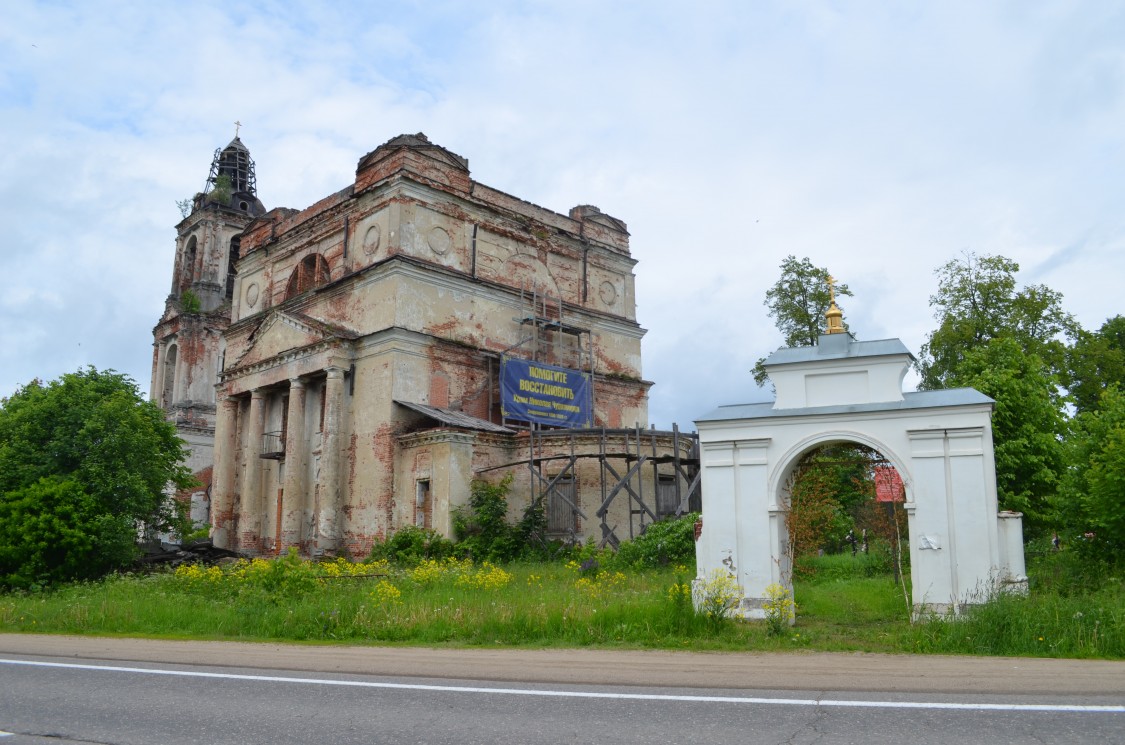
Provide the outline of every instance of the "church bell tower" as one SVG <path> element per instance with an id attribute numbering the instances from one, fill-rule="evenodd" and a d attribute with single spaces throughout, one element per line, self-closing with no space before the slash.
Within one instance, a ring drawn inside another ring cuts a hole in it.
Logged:
<path id="1" fill-rule="evenodd" d="M 189 466 L 203 485 L 192 497 L 192 513 L 197 522 L 205 521 L 211 475 L 216 407 L 215 386 L 223 352 L 223 331 L 229 326 L 236 265 L 240 255 L 240 235 L 252 221 L 267 211 L 257 196 L 254 162 L 237 134 L 226 147 L 216 150 L 202 191 L 180 205 L 185 217 L 175 226 L 177 231 L 171 290 L 162 316 L 154 328 L 154 348 L 150 398 L 160 405 L 190 448 Z"/>

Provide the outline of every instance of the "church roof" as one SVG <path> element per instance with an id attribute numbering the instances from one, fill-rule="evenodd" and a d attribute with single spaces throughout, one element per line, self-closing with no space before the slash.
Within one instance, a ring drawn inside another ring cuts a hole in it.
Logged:
<path id="1" fill-rule="evenodd" d="M 815 362 L 835 359 L 864 358 L 887 356 L 906 355 L 913 361 L 913 355 L 899 338 L 864 341 L 853 340 L 847 334 L 821 335 L 819 344 L 815 346 L 780 348 L 770 355 L 764 362 L 764 366 L 769 366 Z"/>
<path id="2" fill-rule="evenodd" d="M 774 418 L 796 416 L 848 414 L 872 412 L 916 410 L 957 406 L 990 405 L 996 403 L 993 399 L 972 388 L 956 388 L 943 390 L 911 392 L 903 393 L 903 401 L 878 402 L 830 406 L 776 409 L 773 401 L 721 406 L 694 421 L 698 422 L 714 422 L 749 419 Z"/>
<path id="3" fill-rule="evenodd" d="M 506 434 L 514 434 L 513 430 L 473 416 L 454 410 L 399 400 L 394 400 L 397 404 L 423 415 L 442 424 L 458 428 Z"/>
<path id="4" fill-rule="evenodd" d="M 237 150 L 249 153 L 248 149 L 242 142 L 237 134 L 223 150 L 224 152 L 228 150 Z"/>

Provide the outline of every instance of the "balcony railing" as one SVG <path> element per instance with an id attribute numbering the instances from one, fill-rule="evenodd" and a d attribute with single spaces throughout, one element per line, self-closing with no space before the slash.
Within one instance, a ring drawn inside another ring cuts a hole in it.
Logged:
<path id="1" fill-rule="evenodd" d="M 275 459 L 279 460 L 283 458 L 285 454 L 285 448 L 284 433 L 281 431 L 263 433 L 262 437 L 260 457 L 264 459 Z"/>

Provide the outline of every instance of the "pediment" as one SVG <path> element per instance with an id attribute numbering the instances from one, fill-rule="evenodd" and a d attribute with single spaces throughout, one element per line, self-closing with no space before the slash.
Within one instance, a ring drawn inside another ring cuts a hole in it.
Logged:
<path id="1" fill-rule="evenodd" d="M 614 231 L 627 234 L 629 234 L 625 222 L 606 214 L 602 213 L 587 217 L 589 221 L 597 224 Z"/>
<path id="2" fill-rule="evenodd" d="M 310 346 L 329 340 L 355 338 L 356 334 L 347 330 L 335 328 L 325 323 L 300 314 L 276 311 L 271 313 L 251 335 L 249 347 L 237 361 L 234 366 L 239 367 L 255 364 L 266 361 L 290 351 Z"/>
<path id="3" fill-rule="evenodd" d="M 361 158 L 357 168 L 357 172 L 362 171 L 404 149 L 415 152 L 459 171 L 468 172 L 468 160 L 440 146 L 433 143 L 422 133 L 411 135 L 400 135 L 391 139 L 370 153 Z"/>

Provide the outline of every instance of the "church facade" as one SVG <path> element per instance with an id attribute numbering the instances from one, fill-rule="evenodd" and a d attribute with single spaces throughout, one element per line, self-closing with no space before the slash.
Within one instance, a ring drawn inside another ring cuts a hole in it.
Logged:
<path id="1" fill-rule="evenodd" d="M 204 194 L 197 195 L 178 232 L 172 293 L 156 330 L 152 392 L 192 446 L 192 466 L 204 477 L 214 543 L 256 555 L 296 548 L 308 555 L 364 555 L 374 541 L 405 525 L 420 525 L 451 535 L 453 512 L 468 501 L 472 479 L 511 476 L 510 504 L 514 516 L 539 499 L 552 537 L 612 543 L 639 533 L 650 520 L 688 509 L 693 488 L 693 438 L 647 429 L 647 383 L 641 375 L 641 329 L 635 316 L 634 267 L 625 223 L 585 204 L 561 215 L 471 180 L 467 160 L 417 134 L 395 137 L 359 160 L 353 183 L 302 211 L 264 208 L 257 197 L 252 161 L 238 138 L 216 155 Z M 502 399 L 500 369 L 509 358 L 580 372 L 590 380 L 590 421 L 581 429 L 555 429 L 512 418 Z"/>

